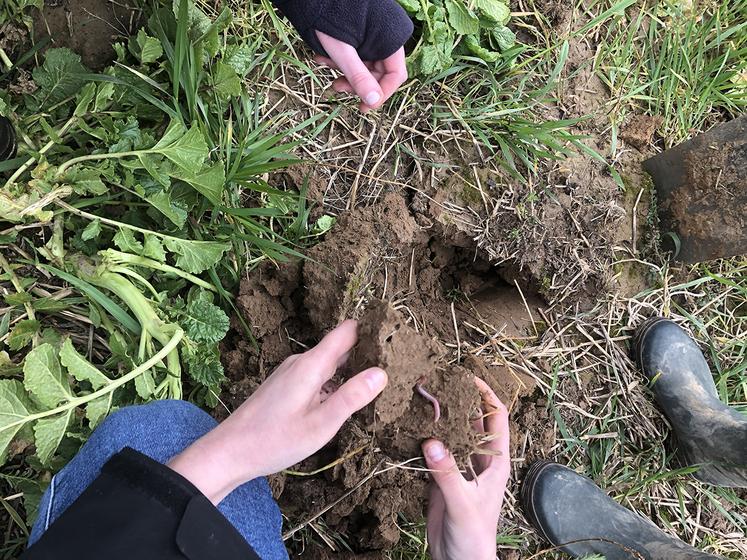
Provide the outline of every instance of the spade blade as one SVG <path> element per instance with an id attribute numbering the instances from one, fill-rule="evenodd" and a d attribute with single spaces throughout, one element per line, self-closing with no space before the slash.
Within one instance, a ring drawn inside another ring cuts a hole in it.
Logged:
<path id="1" fill-rule="evenodd" d="M 747 254 L 747 115 L 712 128 L 713 129 L 643 162 L 644 169 L 652 176 L 657 194 L 657 204 L 663 241 L 679 239 L 679 250 L 674 258 L 687 263 L 694 263 L 732 256 Z"/>

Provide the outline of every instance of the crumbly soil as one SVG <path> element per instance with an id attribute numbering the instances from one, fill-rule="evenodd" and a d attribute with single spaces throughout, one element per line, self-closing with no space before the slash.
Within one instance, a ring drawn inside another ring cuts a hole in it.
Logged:
<path id="1" fill-rule="evenodd" d="M 83 63 L 92 70 L 100 70 L 110 64 L 115 55 L 113 48 L 114 42 L 130 36 L 140 23 L 139 17 L 140 13 L 134 0 L 123 0 L 115 2 L 100 0 L 45 0 L 42 10 L 35 10 L 33 16 L 34 38 L 36 42 L 46 37 L 51 37 L 51 47 L 68 47 L 80 55 Z"/>
<path id="2" fill-rule="evenodd" d="M 475 244 L 455 229 L 441 225 L 427 206 L 417 213 L 400 193 L 387 193 L 377 204 L 345 213 L 323 241 L 309 251 L 307 260 L 278 265 L 266 263 L 248 275 L 242 284 L 237 306 L 256 336 L 257 348 L 237 332 L 223 344 L 227 375 L 232 380 L 223 398 L 231 409 L 241 403 L 282 360 L 312 344 L 343 318 L 359 319 L 359 341 L 346 366 L 333 379 L 338 384 L 366 367 L 379 366 L 387 370 L 390 382 L 379 399 L 357 414 L 324 450 L 290 470 L 308 472 L 334 464 L 314 477 L 279 474 L 270 481 L 292 528 L 329 505 L 333 505 L 321 518 L 328 530 L 344 533 L 358 554 L 390 548 L 399 540 L 398 515 L 414 520 L 423 516 L 428 478 L 423 472 L 391 465 L 422 467 L 420 443 L 431 436 L 444 440 L 465 470 L 480 441 L 470 424 L 480 413 L 479 394 L 472 379 L 476 374 L 487 381 L 507 406 L 516 410 L 511 427 L 514 448 L 531 440 L 538 457 L 543 455 L 554 442 L 551 430 L 542 429 L 544 405 L 532 402 L 535 380 L 486 359 L 474 351 L 461 350 L 469 340 L 472 348 L 486 347 L 492 341 L 534 339 L 536 327 L 529 312 L 538 317 L 545 303 L 526 287 L 520 292 L 503 279 L 502 271 L 476 256 Z M 418 382 L 440 402 L 441 414 L 436 423 L 433 405 L 415 389 Z M 306 549 L 303 558 L 314 556 Z"/>

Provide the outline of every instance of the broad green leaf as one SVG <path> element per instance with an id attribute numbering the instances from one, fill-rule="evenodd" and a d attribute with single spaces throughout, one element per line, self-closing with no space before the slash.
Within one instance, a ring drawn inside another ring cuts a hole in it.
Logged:
<path id="1" fill-rule="evenodd" d="M 168 250 L 176 254 L 176 266 L 187 272 L 194 274 L 198 274 L 211 267 L 220 261 L 225 251 L 229 249 L 229 243 L 202 241 L 193 241 L 167 237 L 163 240 Z"/>
<path id="2" fill-rule="evenodd" d="M 143 246 L 141 242 L 135 238 L 133 231 L 128 228 L 119 228 L 113 239 L 113 241 L 122 251 L 137 254 L 141 254 L 143 250 Z"/>
<path id="3" fill-rule="evenodd" d="M 109 384 L 111 380 L 77 352 L 72 343 L 69 337 L 63 342 L 59 356 L 61 362 L 72 376 L 79 381 L 88 381 L 95 391 Z"/>
<path id="4" fill-rule="evenodd" d="M 463 0 L 445 0 L 445 5 L 449 14 L 449 22 L 458 35 L 471 35 L 479 32 L 479 20 L 475 14 L 465 5 Z"/>
<path id="5" fill-rule="evenodd" d="M 96 83 L 88 83 L 81 90 L 77 97 L 77 104 L 73 114 L 78 117 L 83 116 L 88 113 L 91 104 L 96 94 Z"/>
<path id="6" fill-rule="evenodd" d="M 208 155 L 208 148 L 203 135 L 196 123 L 184 134 L 173 140 L 179 127 L 183 129 L 182 125 L 175 126 L 172 124 L 167 131 L 164 137 L 150 150 L 161 154 L 189 173 L 196 174 L 200 171 L 204 162 Z"/>
<path id="7" fill-rule="evenodd" d="M 114 94 L 114 84 L 110 82 L 103 82 L 98 85 L 98 87 L 94 102 L 94 112 L 100 112 L 106 108 Z"/>
<path id="8" fill-rule="evenodd" d="M 240 96 L 242 91 L 242 83 L 235 69 L 229 64 L 222 62 L 218 62 L 213 69 L 212 80 L 213 91 L 217 94 L 218 98 L 225 101 L 231 98 Z"/>
<path id="9" fill-rule="evenodd" d="M 32 320 L 28 319 L 20 321 L 13 327 L 7 340 L 8 347 L 12 350 L 16 351 L 22 349 L 30 343 L 35 335 L 39 332 L 40 324 L 38 320 Z"/>
<path id="10" fill-rule="evenodd" d="M 480 17 L 493 24 L 505 25 L 510 19 L 510 10 L 507 4 L 499 0 L 475 0 L 475 4 Z"/>
<path id="11" fill-rule="evenodd" d="M 89 427 L 93 429 L 108 415 L 111 408 L 114 391 L 110 391 L 109 393 L 90 401 L 86 404 L 85 413 L 89 423 Z"/>
<path id="12" fill-rule="evenodd" d="M 24 364 L 24 386 L 39 404 L 49 409 L 55 408 L 62 402 L 72 399 L 73 395 L 67 378 L 60 365 L 56 349 L 52 345 L 45 343 L 32 350 L 26 357 Z"/>
<path id="13" fill-rule="evenodd" d="M 152 195 L 145 197 L 148 202 L 179 228 L 183 227 L 187 219 L 187 211 L 173 202 L 169 194 L 164 191 L 160 191 Z"/>
<path id="14" fill-rule="evenodd" d="M 43 65 L 34 69 L 32 75 L 35 83 L 39 86 L 39 90 L 34 94 L 32 104 L 36 107 L 48 107 L 62 101 L 78 92 L 86 82 L 85 76 L 88 72 L 87 68 L 81 64 L 79 55 L 66 48 L 52 48 L 45 53 L 45 59 Z"/>
<path id="15" fill-rule="evenodd" d="M 58 415 L 38 420 L 34 426 L 34 430 L 37 455 L 43 465 L 47 465 L 49 461 L 61 442 L 66 433 L 75 409 L 71 409 Z"/>
<path id="16" fill-rule="evenodd" d="M 501 25 L 492 30 L 492 35 L 495 39 L 501 51 L 506 51 L 515 45 L 516 41 L 516 36 L 512 30 L 505 26 Z"/>
<path id="17" fill-rule="evenodd" d="M 325 233 L 331 229 L 335 223 L 336 219 L 332 216 L 325 214 L 318 218 L 314 226 L 313 230 L 315 234 L 321 234 Z"/>
<path id="18" fill-rule="evenodd" d="M 73 188 L 74 192 L 80 195 L 92 194 L 95 195 L 102 195 L 107 193 L 108 189 L 102 180 L 100 170 L 78 166 L 74 166 L 65 173 L 65 179 Z"/>
<path id="19" fill-rule="evenodd" d="M 256 53 L 247 43 L 240 45 L 232 45 L 227 48 L 222 58 L 222 62 L 230 66 L 236 73 L 239 77 L 243 77 L 247 74 L 257 58 Z"/>
<path id="20" fill-rule="evenodd" d="M 13 439 L 23 427 L 26 419 L 31 413 L 30 406 L 23 386 L 19 381 L 13 380 L 0 380 L 0 465 L 2 465 L 7 457 L 7 449 Z"/>
<path id="21" fill-rule="evenodd" d="M 97 238 L 102 230 L 101 224 L 99 220 L 94 220 L 88 224 L 81 234 L 81 238 L 85 241 Z"/>
<path id="22" fill-rule="evenodd" d="M 135 379 L 135 388 L 138 395 L 145 400 L 150 400 L 156 388 L 155 382 L 152 374 L 150 371 L 146 371 Z"/>
<path id="23" fill-rule="evenodd" d="M 200 298 L 189 303 L 181 318 L 180 322 L 190 339 L 196 342 L 217 343 L 225 337 L 229 327 L 229 319 L 222 309 L 211 303 Z"/>
<path id="24" fill-rule="evenodd" d="M 10 328 L 11 314 L 10 312 L 6 312 L 0 320 L 0 338 L 4 337 L 8 332 Z"/>
<path id="25" fill-rule="evenodd" d="M 33 300 L 33 296 L 27 292 L 22 292 L 18 293 L 11 293 L 2 297 L 5 303 L 11 306 L 20 306 L 30 302 Z"/>
<path id="26" fill-rule="evenodd" d="M 398 0 L 399 4 L 410 14 L 416 14 L 421 11 L 421 6 L 419 0 Z"/>
<path id="27" fill-rule="evenodd" d="M 144 243 L 143 256 L 153 259 L 162 263 L 166 261 L 166 254 L 160 239 L 154 235 L 146 234 Z"/>
<path id="28" fill-rule="evenodd" d="M 218 163 L 206 169 L 195 175 L 185 175 L 178 177 L 190 185 L 208 199 L 214 205 L 220 205 L 225 182 L 225 172 L 222 163 Z"/>
<path id="29" fill-rule="evenodd" d="M 501 57 L 500 53 L 486 49 L 480 45 L 479 38 L 474 35 L 470 35 L 464 38 L 465 44 L 471 52 L 483 60 L 490 63 L 497 61 Z"/>
<path id="30" fill-rule="evenodd" d="M 149 36 L 142 27 L 138 33 L 136 41 L 139 48 L 139 59 L 143 64 L 147 64 L 157 61 L 163 54 L 163 49 L 161 43 L 157 38 Z"/>
<path id="31" fill-rule="evenodd" d="M 182 356 L 186 364 L 189 375 L 196 381 L 205 386 L 214 386 L 219 385 L 224 378 L 224 371 L 220 359 L 220 354 L 217 345 L 204 343 L 183 347 Z"/>

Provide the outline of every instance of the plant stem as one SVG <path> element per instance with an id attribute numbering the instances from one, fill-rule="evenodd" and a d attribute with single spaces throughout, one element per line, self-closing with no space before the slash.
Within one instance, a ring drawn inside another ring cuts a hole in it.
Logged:
<path id="1" fill-rule="evenodd" d="M 0 265 L 6 272 L 17 293 L 26 293 L 20 281 L 11 266 L 2 253 L 0 253 Z M 24 303 L 24 307 L 30 320 L 35 320 L 35 313 L 33 307 L 29 302 Z"/>
<path id="2" fill-rule="evenodd" d="M 18 168 L 6 182 L 5 187 L 6 188 L 17 180 L 36 160 L 37 156 L 31 156 L 22 166 Z M 61 137 L 66 134 L 79 117 L 73 116 L 61 127 L 57 133 L 57 137 Z M 39 156 L 43 155 L 55 145 L 55 140 L 51 140 L 39 150 Z"/>
<path id="3" fill-rule="evenodd" d="M 217 289 L 211 284 L 191 274 L 174 267 L 149 258 L 122 252 L 113 249 L 109 249 L 101 252 L 105 260 L 108 258 L 118 263 L 124 263 L 149 268 L 163 272 L 177 275 L 199 286 L 217 293 Z"/>
<path id="4" fill-rule="evenodd" d="M 172 352 L 176 349 L 184 336 L 184 330 L 177 329 L 169 341 L 164 345 L 162 349 L 148 360 L 128 373 L 124 376 L 113 381 L 104 387 L 90 394 L 72 399 L 66 403 L 51 410 L 30 415 L 20 420 L 4 426 L 2 431 L 9 430 L 16 426 L 60 413 L 82 405 L 105 395 L 134 379 L 160 362 Z"/>
<path id="5" fill-rule="evenodd" d="M 60 166 L 56 172 L 56 176 L 60 176 L 70 167 L 82 162 L 106 159 L 113 159 L 125 157 L 136 156 L 142 154 L 152 153 L 147 150 L 140 150 L 138 151 L 120 152 L 96 154 L 91 154 L 77 157 L 67 161 Z"/>

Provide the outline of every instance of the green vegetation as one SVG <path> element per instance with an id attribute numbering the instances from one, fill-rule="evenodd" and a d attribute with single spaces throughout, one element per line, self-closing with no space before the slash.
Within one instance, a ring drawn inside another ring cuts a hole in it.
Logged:
<path id="1" fill-rule="evenodd" d="M 511 58 L 510 51 L 515 47 L 516 37 L 513 31 L 507 27 L 511 16 L 508 5 L 500 0 L 476 0 L 472 2 L 461 0 L 400 0 L 400 3 L 416 22 L 420 23 L 420 35 L 417 45 L 409 56 L 410 74 L 429 76 L 451 68 L 455 61 L 454 56 L 459 53 L 468 54 L 489 63 L 499 61 L 502 57 Z"/>
<path id="2" fill-rule="evenodd" d="M 610 23 L 600 39 L 600 47 L 595 60 L 596 71 L 612 94 L 612 113 L 614 140 L 619 126 L 629 111 L 639 106 L 648 114 L 662 119 L 659 131 L 668 147 L 679 143 L 726 115 L 739 116 L 747 107 L 747 0 L 737 0 L 732 2 L 699 3 L 691 2 L 674 2 L 640 3 Z"/>

